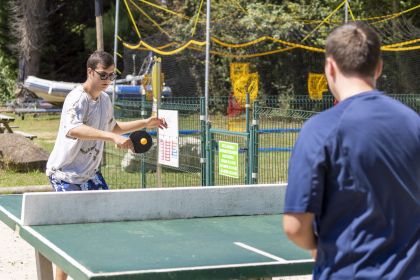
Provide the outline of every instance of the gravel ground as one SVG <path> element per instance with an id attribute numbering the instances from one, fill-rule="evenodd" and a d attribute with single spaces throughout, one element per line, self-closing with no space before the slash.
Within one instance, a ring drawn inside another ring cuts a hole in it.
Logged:
<path id="1" fill-rule="evenodd" d="M 33 248 L 23 240 L 11 229 L 4 224 L 0 222 L 0 279 L 9 280 L 13 280 L 28 279 L 32 280 L 37 278 L 35 260 L 35 253 Z"/>
<path id="2" fill-rule="evenodd" d="M 4 224 L 0 222 L 0 280 L 36 280 L 37 278 L 35 258 L 35 251 L 28 243 L 20 238 L 18 234 Z M 72 278 L 68 276 L 68 280 L 72 280 Z"/>

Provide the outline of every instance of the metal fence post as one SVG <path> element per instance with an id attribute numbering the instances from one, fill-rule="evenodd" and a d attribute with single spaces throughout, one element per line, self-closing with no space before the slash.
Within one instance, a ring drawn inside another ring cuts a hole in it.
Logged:
<path id="1" fill-rule="evenodd" d="M 213 140 L 213 133 L 209 130 L 211 130 L 211 124 L 209 121 L 207 124 L 208 134 L 209 138 L 207 142 L 208 143 L 206 148 L 207 148 L 208 153 L 207 158 L 209 167 L 208 168 L 208 174 L 206 175 L 207 181 L 207 186 L 213 186 L 214 184 L 214 173 L 215 169 L 214 162 Z"/>
<path id="2" fill-rule="evenodd" d="M 141 176 L 140 181 L 141 179 L 140 185 L 141 183 L 141 188 L 145 188 L 147 187 L 145 162 L 145 156 L 143 153 L 140 158 L 140 168 Z M 145 91 L 144 89 L 142 93 L 141 91 L 141 118 L 143 119 L 145 118 L 147 114 L 146 109 L 146 96 Z"/>
<path id="3" fill-rule="evenodd" d="M 207 180 L 206 168 L 206 164 L 208 164 L 206 154 L 207 153 L 206 146 L 206 130 L 205 109 L 205 97 L 200 97 L 200 136 L 201 144 L 200 142 L 201 147 L 200 152 L 201 175 L 201 184 L 202 186 L 206 186 Z"/>
<path id="4" fill-rule="evenodd" d="M 245 104 L 246 112 L 246 134 L 247 132 L 246 141 L 247 152 L 246 155 L 246 164 L 245 173 L 246 171 L 245 178 L 245 184 L 251 184 L 252 176 L 251 177 L 252 172 L 253 158 L 252 139 L 250 131 L 250 95 L 248 91 L 246 94 L 246 106 Z"/>
<path id="5" fill-rule="evenodd" d="M 257 184 L 258 182 L 258 164 L 259 150 L 258 152 L 259 144 L 259 136 L 258 132 L 259 126 L 259 112 L 258 114 L 259 106 L 259 102 L 255 101 L 253 106 L 254 110 L 253 113 L 253 117 L 251 129 L 251 149 L 253 152 L 252 158 L 253 158 L 251 169 L 251 184 Z"/>

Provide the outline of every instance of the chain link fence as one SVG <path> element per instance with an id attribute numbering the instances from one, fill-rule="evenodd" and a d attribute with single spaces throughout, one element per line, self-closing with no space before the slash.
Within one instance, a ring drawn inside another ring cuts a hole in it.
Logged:
<path id="1" fill-rule="evenodd" d="M 261 100 L 252 107 L 248 116 L 243 112 L 231 117 L 226 114 L 229 104 L 229 98 L 212 98 L 209 102 L 209 116 L 211 127 L 218 133 L 212 133 L 211 146 L 212 160 L 210 170 L 211 181 L 213 185 L 237 185 L 249 183 L 252 176 L 254 183 L 270 183 L 287 182 L 288 163 L 292 149 L 304 122 L 316 113 L 331 108 L 334 104 L 334 98 L 330 95 L 326 96 L 321 100 L 312 100 L 305 96 L 284 97 Z M 162 98 L 160 109 L 177 110 L 179 118 L 179 168 L 157 165 L 157 130 L 148 131 L 152 136 L 154 144 L 149 152 L 139 155 L 115 148 L 112 144 L 107 143 L 104 160 L 101 169 L 107 181 L 112 188 L 135 188 L 158 187 L 197 186 L 205 184 L 205 173 L 202 162 L 205 157 L 204 140 L 205 129 L 201 122 L 203 99 L 191 97 L 174 98 Z M 218 149 L 219 140 L 238 144 L 238 178 L 224 176 L 220 174 L 218 164 L 219 160 Z M 132 100 L 120 100 L 115 103 L 114 109 L 116 118 L 124 121 L 142 118 L 150 115 L 152 105 L 150 101 Z M 420 94 L 405 94 L 391 96 L 420 113 Z M 249 146 L 251 138 L 247 136 L 247 129 L 251 132 L 254 123 L 256 135 Z M 255 166 L 254 171 L 248 168 L 251 160 L 248 150 L 252 146 L 255 152 L 250 155 Z"/>

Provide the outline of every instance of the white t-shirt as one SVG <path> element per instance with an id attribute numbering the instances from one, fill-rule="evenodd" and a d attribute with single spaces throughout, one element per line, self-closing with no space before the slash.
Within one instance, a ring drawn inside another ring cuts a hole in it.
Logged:
<path id="1" fill-rule="evenodd" d="M 83 140 L 72 138 L 66 135 L 70 129 L 77 127 L 83 124 L 104 131 L 111 131 L 116 123 L 110 98 L 106 93 L 102 92 L 96 101 L 89 96 L 80 85 L 70 92 L 65 100 L 62 111 L 60 125 L 55 145 L 47 163 L 46 172 L 47 176 L 54 174 L 55 178 L 74 184 L 81 184 L 92 178 L 97 170 L 101 162 L 104 145 L 104 140 Z"/>

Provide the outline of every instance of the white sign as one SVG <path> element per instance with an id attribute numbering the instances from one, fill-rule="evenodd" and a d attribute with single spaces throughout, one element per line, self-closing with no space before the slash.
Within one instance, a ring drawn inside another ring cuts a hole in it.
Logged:
<path id="1" fill-rule="evenodd" d="M 159 118 L 165 118 L 169 128 L 163 129 L 159 129 L 158 150 L 158 163 L 164 165 L 175 167 L 179 167 L 179 138 L 178 115 L 178 111 L 174 110 L 161 110 L 161 108 L 158 112 Z"/>

